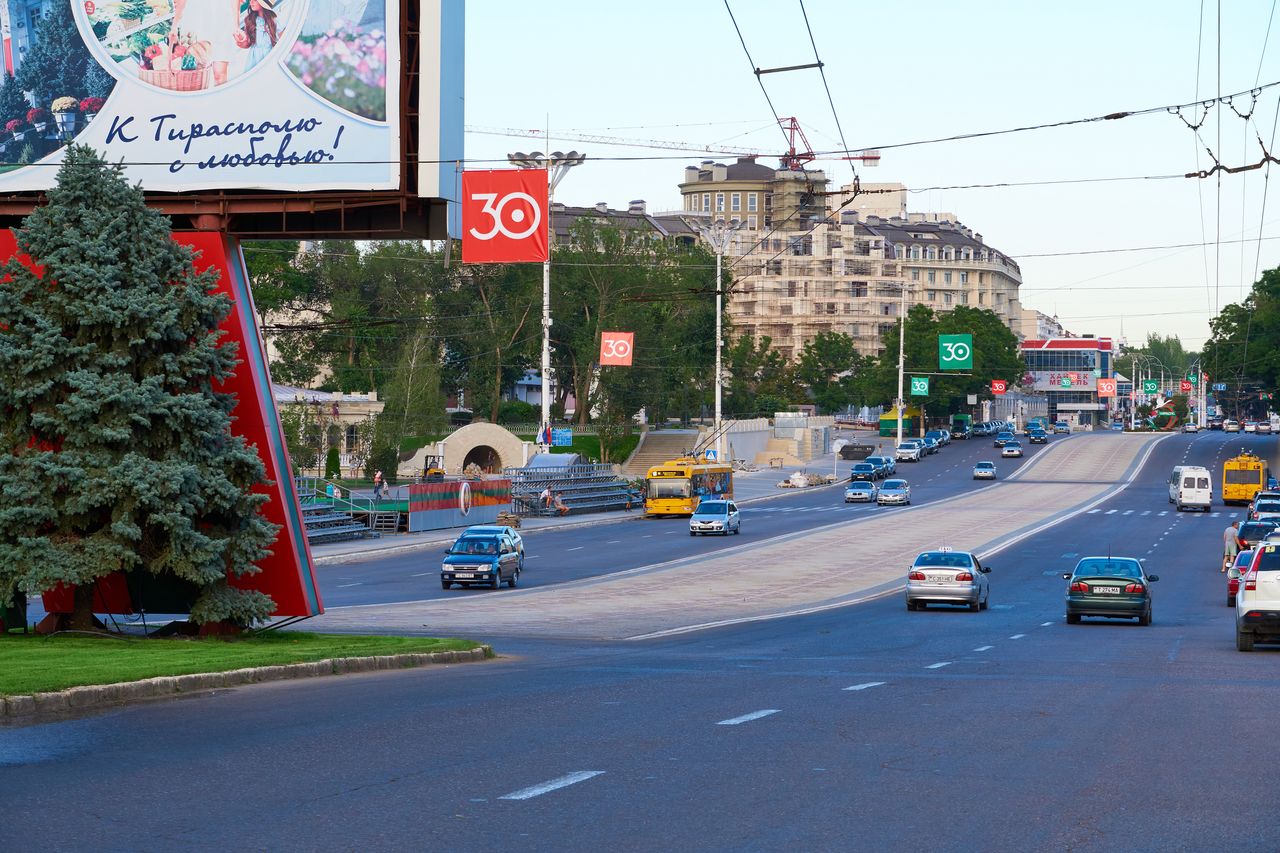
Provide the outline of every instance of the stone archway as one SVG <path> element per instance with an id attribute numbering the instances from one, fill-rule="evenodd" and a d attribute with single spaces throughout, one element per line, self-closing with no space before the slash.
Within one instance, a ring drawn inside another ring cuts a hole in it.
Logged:
<path id="1" fill-rule="evenodd" d="M 503 468 L 522 467 L 527 460 L 525 442 L 503 427 L 487 423 L 476 423 L 461 428 L 440 442 L 444 458 L 443 462 L 446 472 L 451 475 L 459 472 L 470 462 L 475 462 L 483 468 L 499 474 Z"/>

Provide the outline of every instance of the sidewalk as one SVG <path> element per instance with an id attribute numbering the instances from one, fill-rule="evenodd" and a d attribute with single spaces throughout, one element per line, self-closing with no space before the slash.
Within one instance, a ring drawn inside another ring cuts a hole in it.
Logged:
<path id="1" fill-rule="evenodd" d="M 315 565 L 321 565 L 351 562 L 373 556 L 384 556 L 395 553 L 408 552 L 451 544 L 465 527 L 459 526 L 415 533 L 385 534 L 381 537 L 312 545 L 310 549 Z M 837 484 L 848 477 L 851 462 L 835 459 L 835 454 L 828 453 L 799 468 L 763 469 L 755 472 L 735 472 L 734 477 L 734 496 L 738 503 L 747 505 L 806 492 L 812 489 L 785 489 L 777 487 L 777 483 L 799 470 L 820 474 L 830 474 L 836 464 Z M 614 511 L 587 515 L 560 517 L 522 517 L 520 529 L 522 533 L 550 530 L 560 530 L 632 521 L 644 518 L 642 509 L 638 507 L 629 511 Z"/>

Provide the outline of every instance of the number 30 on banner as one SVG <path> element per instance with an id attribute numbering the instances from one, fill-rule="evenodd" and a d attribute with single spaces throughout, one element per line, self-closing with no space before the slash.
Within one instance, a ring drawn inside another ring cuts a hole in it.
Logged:
<path id="1" fill-rule="evenodd" d="M 600 356 L 599 361 L 601 365 L 632 366 L 632 360 L 634 337 L 634 333 L 624 332 L 607 332 L 602 332 Z"/>
<path id="2" fill-rule="evenodd" d="M 548 257 L 548 232 L 546 219 L 549 195 L 546 170 L 473 170 L 464 172 L 462 178 L 462 251 L 464 263 L 505 263 L 546 261 Z"/>

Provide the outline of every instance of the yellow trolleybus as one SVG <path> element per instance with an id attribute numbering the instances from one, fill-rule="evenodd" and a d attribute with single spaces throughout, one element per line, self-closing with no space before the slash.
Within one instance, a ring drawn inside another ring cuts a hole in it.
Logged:
<path id="1" fill-rule="evenodd" d="M 733 497 L 732 467 L 727 463 L 709 462 L 701 458 L 683 457 L 649 468 L 646 478 L 645 516 L 661 516 L 665 515 L 690 516 L 702 500 Z"/>
<path id="2" fill-rule="evenodd" d="M 1249 504 L 1257 492 L 1266 487 L 1269 475 L 1266 463 L 1258 457 L 1248 452 L 1243 453 L 1226 461 L 1223 466 L 1222 491 L 1224 504 L 1240 503 Z"/>

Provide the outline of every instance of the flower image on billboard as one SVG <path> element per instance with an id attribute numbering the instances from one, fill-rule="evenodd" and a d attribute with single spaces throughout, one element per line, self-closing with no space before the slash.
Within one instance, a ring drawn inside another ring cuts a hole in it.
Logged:
<path id="1" fill-rule="evenodd" d="M 400 187 L 400 38 L 399 3 L 394 0 L 64 0 L 50 4 L 30 35 L 26 51 L 10 60 L 30 106 L 25 115 L 0 115 L 0 192 L 47 190 L 57 169 L 28 167 L 59 165 L 68 139 L 93 147 L 109 161 L 124 163 L 127 176 L 150 192 L 228 189 L 308 190 L 388 190 Z"/>

